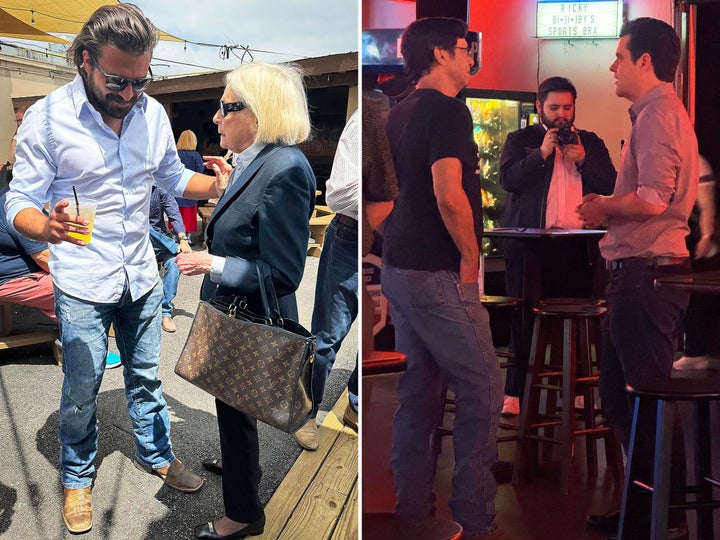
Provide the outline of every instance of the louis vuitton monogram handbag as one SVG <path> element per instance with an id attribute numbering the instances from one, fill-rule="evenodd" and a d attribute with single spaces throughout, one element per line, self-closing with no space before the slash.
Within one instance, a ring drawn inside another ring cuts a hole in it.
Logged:
<path id="1" fill-rule="evenodd" d="M 271 297 L 269 301 L 264 282 L 258 269 L 260 289 L 265 315 L 259 315 L 248 311 L 244 299 L 236 297 L 230 305 L 201 301 L 184 348 L 174 370 L 179 376 L 231 406 L 250 416 L 290 434 L 300 428 L 308 418 L 312 407 L 312 363 L 316 345 L 314 337 L 296 321 L 280 318 L 274 288 L 270 283 Z M 270 300 L 275 310 L 275 318 L 270 310 Z"/>

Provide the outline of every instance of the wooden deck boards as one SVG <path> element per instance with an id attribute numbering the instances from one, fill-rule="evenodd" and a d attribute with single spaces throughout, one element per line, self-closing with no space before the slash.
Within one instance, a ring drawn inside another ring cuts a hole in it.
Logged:
<path id="1" fill-rule="evenodd" d="M 347 394 L 344 393 L 321 425 L 318 433 L 319 449 L 313 452 L 303 451 L 265 507 L 266 525 L 264 534 L 255 538 L 265 540 L 349 540 L 358 539 L 358 437 L 356 433 L 343 425 L 339 420 L 347 403 Z"/>

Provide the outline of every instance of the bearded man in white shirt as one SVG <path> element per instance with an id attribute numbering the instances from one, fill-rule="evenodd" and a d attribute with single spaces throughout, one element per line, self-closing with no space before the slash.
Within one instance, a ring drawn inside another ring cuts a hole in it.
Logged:
<path id="1" fill-rule="evenodd" d="M 152 187 L 157 184 L 174 196 L 203 199 L 219 196 L 214 178 L 187 171 L 178 158 L 171 126 L 162 106 L 143 92 L 152 78 L 149 68 L 157 38 L 157 30 L 135 5 L 123 4 L 100 7 L 87 21 L 69 49 L 67 58 L 79 68 L 75 79 L 29 107 L 19 132 L 14 175 L 6 206 L 9 222 L 24 236 L 51 244 L 49 266 L 52 274 L 64 357 L 59 429 L 61 479 L 64 489 L 63 519 L 70 533 L 83 533 L 92 527 L 91 489 L 95 473 L 93 461 L 97 451 L 96 409 L 98 392 L 104 373 L 108 331 L 112 323 L 125 372 L 127 401 L 136 439 L 135 466 L 161 477 L 169 486 L 184 492 L 198 491 L 204 481 L 174 457 L 170 440 L 170 421 L 158 374 L 161 337 L 161 302 L 163 291 L 149 237 L 149 204 Z M 89 233 L 89 221 L 74 209 L 78 203 L 96 202 L 97 207 L 91 239 L 86 241 L 70 235 Z M 42 202 L 51 201 L 49 216 L 42 213 Z"/>

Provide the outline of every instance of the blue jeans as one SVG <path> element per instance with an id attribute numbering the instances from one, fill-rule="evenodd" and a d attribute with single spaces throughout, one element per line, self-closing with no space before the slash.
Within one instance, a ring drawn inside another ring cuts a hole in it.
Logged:
<path id="1" fill-rule="evenodd" d="M 358 313 L 358 230 L 341 223 L 337 214 L 326 230 L 318 270 L 311 327 L 311 332 L 317 337 L 317 349 L 314 360 L 312 385 L 313 403 L 312 417 L 316 416 L 323 397 L 326 381 L 341 345 Z M 357 372 L 348 383 L 350 403 L 357 411 L 358 391 Z"/>
<path id="2" fill-rule="evenodd" d="M 97 396 L 104 373 L 109 327 L 112 322 L 116 333 L 116 342 L 123 362 L 126 399 L 136 439 L 136 457 L 140 463 L 155 469 L 169 465 L 174 459 L 170 439 L 170 426 L 167 408 L 158 374 L 161 337 L 160 305 L 162 290 L 160 282 L 142 298 L 132 301 L 127 286 L 124 294 L 117 303 L 106 304 L 89 302 L 65 294 L 55 286 L 56 306 L 63 346 L 63 370 L 64 376 L 60 406 L 59 438 L 61 446 L 59 462 L 63 487 L 76 489 L 92 485 L 95 468 L 93 463 L 97 450 Z"/>
<path id="3" fill-rule="evenodd" d="M 608 312 L 603 325 L 602 355 L 599 388 L 604 412 L 617 433 L 627 453 L 631 433 L 632 408 L 625 384 L 636 384 L 649 377 L 666 378 L 671 376 L 672 363 L 682 329 L 682 318 L 689 299 L 689 292 L 654 288 L 654 279 L 661 276 L 690 273 L 689 265 L 627 267 L 611 272 L 607 293 Z M 654 415 L 640 415 L 636 437 L 635 454 L 640 457 L 638 474 L 641 480 L 648 481 L 652 478 L 655 430 Z M 673 458 L 671 470 L 671 483 L 674 487 L 683 486 L 685 477 L 684 446 L 681 430 L 677 424 L 673 434 Z M 670 523 L 677 525 L 684 519 L 684 511 L 670 511 Z"/>
<path id="4" fill-rule="evenodd" d="M 455 520 L 461 524 L 468 535 L 480 535 L 492 529 L 495 516 L 494 500 L 497 487 L 490 468 L 497 458 L 496 434 L 503 398 L 503 391 L 500 370 L 493 346 L 487 311 L 480 302 L 477 283 L 460 284 L 458 272 L 404 270 L 384 265 L 382 271 L 382 290 L 389 301 L 396 334 L 396 349 L 407 355 L 407 371 L 400 376 L 398 387 L 399 405 L 394 417 L 394 439 L 392 458 L 397 502 L 396 513 L 411 516 L 425 516 L 434 514 L 434 498 L 433 490 L 435 465 L 430 442 L 443 414 L 443 382 L 455 393 L 456 411 L 453 439 L 455 458 L 452 496 L 449 503 Z"/>
<path id="5" fill-rule="evenodd" d="M 173 311 L 173 301 L 177 293 L 180 272 L 178 267 L 174 260 L 178 252 L 178 245 L 172 239 L 154 231 L 151 234 L 151 239 L 156 259 L 164 267 L 164 274 L 162 278 L 163 290 L 163 295 L 161 307 L 162 311 L 162 317 L 172 317 Z"/>

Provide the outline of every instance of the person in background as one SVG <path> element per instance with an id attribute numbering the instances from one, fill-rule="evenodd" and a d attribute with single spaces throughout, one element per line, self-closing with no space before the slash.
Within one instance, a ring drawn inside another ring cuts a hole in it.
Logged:
<path id="1" fill-rule="evenodd" d="M 182 132 L 179 137 L 177 143 L 178 156 L 187 169 L 200 173 L 204 171 L 204 163 L 202 157 L 197 150 L 197 138 L 194 132 L 188 129 Z M 182 217 L 183 226 L 183 232 L 187 234 L 186 240 L 189 246 L 193 244 L 192 233 L 197 232 L 198 205 L 196 200 L 176 197 L 177 206 Z M 171 228 L 176 231 L 174 224 L 171 224 Z"/>
<path id="2" fill-rule="evenodd" d="M 363 71 L 362 107 L 362 145 L 361 160 L 362 182 L 362 252 L 363 257 L 369 254 L 373 246 L 375 233 L 380 234 L 380 230 L 391 211 L 398 194 L 397 178 L 386 130 L 385 121 L 390 108 L 386 106 L 389 98 L 379 90 L 376 74 Z M 361 290 L 362 298 L 362 350 L 363 358 L 369 357 L 374 349 L 373 325 L 375 312 L 374 304 L 363 279 Z"/>
<path id="3" fill-rule="evenodd" d="M 326 184 L 326 203 L 335 215 L 325 231 L 323 246 L 318 267 L 311 332 L 317 339 L 312 381 L 313 408 L 309 419 L 293 436 L 301 447 L 307 450 L 316 450 L 318 446 L 316 417 L 323 398 L 325 384 L 334 363 L 336 356 L 358 313 L 358 214 L 359 192 L 360 113 L 357 109 L 351 116 L 341 134 L 336 151 L 330 176 Z M 343 415 L 343 422 L 357 431 L 358 425 L 358 376 L 357 362 L 348 382 L 348 402 Z"/>
<path id="4" fill-rule="evenodd" d="M 55 311 L 55 305 L 52 281 L 48 264 L 50 254 L 47 243 L 33 240 L 17 233 L 7 222 L 5 207 L 7 193 L 5 189 L 0 196 L 0 301 L 24 305 L 38 309 L 54 322 L 58 321 Z"/>
<path id="5" fill-rule="evenodd" d="M 179 252 L 186 253 L 191 251 L 184 228 L 183 222 L 175 199 L 160 187 L 154 187 L 152 191 L 149 214 L 151 242 L 155 253 L 156 259 L 164 268 L 164 273 L 162 277 L 163 289 L 163 297 L 161 305 L 162 320 L 161 325 L 164 331 L 171 333 L 176 332 L 176 325 L 173 319 L 173 301 L 177 293 L 180 272 L 174 259 Z M 180 242 L 176 243 L 166 225 L 165 215 Z"/>
<path id="6" fill-rule="evenodd" d="M 9 151 L 8 157 L 7 164 L 11 169 L 15 162 L 15 155 L 17 143 L 17 139 L 18 131 L 22 123 L 25 111 L 27 110 L 27 106 L 23 106 L 15 109 L 16 130 L 12 138 Z"/>
<path id="7" fill-rule="evenodd" d="M 180 253 L 176 259 L 182 274 L 204 276 L 200 295 L 202 300 L 230 301 L 237 295 L 246 296 L 249 310 L 262 313 L 256 269 L 260 269 L 263 279 L 271 281 L 277 293 L 281 316 L 297 320 L 298 313 L 295 293 L 302 279 L 310 231 L 309 220 L 314 208 L 316 181 L 308 161 L 296 145 L 306 140 L 310 133 L 308 106 L 300 70 L 290 65 L 252 62 L 235 69 L 226 76 L 226 86 L 213 121 L 218 127 L 221 146 L 235 152 L 235 170 L 221 157 L 206 158 L 218 175 L 231 175 L 228 184 L 210 218 L 207 228 L 208 252 Z M 224 515 L 195 528 L 195 537 L 207 539 L 240 538 L 264 533 L 265 515 L 259 496 L 260 465 L 257 420 L 216 399 L 217 417 L 222 458 L 206 460 L 204 466 L 222 474 Z"/>
<path id="8" fill-rule="evenodd" d="M 584 195 L 590 193 L 609 195 L 613 191 L 616 175 L 607 147 L 595 133 L 575 128 L 576 88 L 569 79 L 555 76 L 544 80 L 538 87 L 536 107 L 541 122 L 510 133 L 502 149 L 499 176 L 501 185 L 508 194 L 504 225 L 511 227 L 579 229 L 583 224 L 576 211 Z M 544 259 L 550 267 L 543 275 L 547 278 L 542 285 L 543 297 L 591 297 L 599 253 L 589 254 L 587 239 L 566 239 L 562 243 L 548 244 Z M 506 373 L 504 406 L 501 414 L 510 416 L 519 414 L 527 369 L 531 335 L 521 336 L 520 326 L 512 328 L 511 350 L 514 354 Z M 506 238 L 504 243 L 506 295 L 521 297 L 523 288 L 523 242 Z"/>
<path id="9" fill-rule="evenodd" d="M 5 209 L 7 191 L 5 188 L 0 195 L 0 302 L 23 305 L 37 309 L 57 324 L 58 319 L 55 313 L 55 299 L 53 286 L 48 264 L 50 252 L 46 243 L 34 241 L 16 232 L 7 221 Z M 121 360 L 118 354 L 108 350 L 104 366 L 109 370 L 121 365 Z M 54 344 L 62 355 L 62 343 L 58 338 Z"/>
<path id="10" fill-rule="evenodd" d="M 17 147 L 17 159 L 6 205 L 8 222 L 26 237 L 50 244 L 50 270 L 52 275 L 63 350 L 63 383 L 59 412 L 59 468 L 63 490 L 62 517 L 70 533 L 84 533 L 92 527 L 92 488 L 96 470 L 93 462 L 97 452 L 96 398 L 103 378 L 109 327 L 113 326 L 123 363 L 126 397 L 136 442 L 134 465 L 161 478 L 168 486 L 183 492 L 196 492 L 204 482 L 174 455 L 170 437 L 170 419 L 158 373 L 161 339 L 161 301 L 163 293 L 149 235 L 149 201 L 153 184 L 165 188 L 171 195 L 203 199 L 215 196 L 224 188 L 222 174 L 214 178 L 187 171 L 178 158 L 170 123 L 162 105 L 143 92 L 151 80 L 149 69 L 158 36 L 155 26 L 133 4 L 118 4 L 99 7 L 82 27 L 66 54 L 78 71 L 74 80 L 33 104 L 25 114 Z M 70 234 L 90 234 L 88 219 L 73 212 L 75 196 L 81 201 L 98 202 L 91 239 L 88 243 Z M 49 215 L 43 214 L 41 201 L 50 201 Z"/>
<path id="11" fill-rule="evenodd" d="M 16 107 L 15 110 L 16 130 L 11 140 L 7 162 L 5 164 L 6 177 L 5 179 L 7 185 L 12 179 L 12 171 L 15 161 L 15 156 L 17 141 L 18 131 L 22 122 L 27 106 Z"/>
<path id="12" fill-rule="evenodd" d="M 627 453 L 631 433 L 632 411 L 625 385 L 639 384 L 647 378 L 669 378 L 689 296 L 687 291 L 654 289 L 655 278 L 690 273 L 690 260 L 685 238 L 689 231 L 688 220 L 697 196 L 699 172 L 697 139 L 687 113 L 672 86 L 680 55 L 680 40 L 672 27 L 663 21 L 645 17 L 626 22 L 622 28 L 611 70 L 614 74 L 616 95 L 632 102 L 629 111 L 632 127 L 628 141 L 624 145 L 615 189 L 611 197 L 588 193 L 577 211 L 588 227 L 607 225 L 607 232 L 599 244 L 609 272 L 606 324 L 603 329 L 602 354 L 599 387 L 604 412 L 617 433 Z M 642 414 L 635 429 L 635 454 L 639 469 L 638 480 L 647 482 L 652 479 L 655 429 L 654 418 Z M 681 430 L 677 424 L 674 431 L 671 482 L 674 488 L 682 486 L 685 479 L 684 446 Z M 646 538 L 650 531 L 650 499 L 647 506 L 636 515 L 628 516 L 631 527 L 627 538 Z M 669 514 L 669 538 L 688 538 L 685 511 L 671 508 Z M 620 510 L 615 508 L 605 514 L 587 516 L 589 527 L 611 531 L 617 528 Z"/>
<path id="13" fill-rule="evenodd" d="M 385 224 L 383 248 L 382 291 L 390 303 L 390 310 L 396 333 L 396 350 L 407 355 L 407 370 L 400 375 L 397 392 L 399 404 L 394 419 L 391 463 L 395 477 L 396 515 L 407 522 L 408 531 L 422 539 L 426 521 L 434 512 L 434 458 L 430 444 L 444 406 L 443 381 L 455 394 L 456 414 L 453 436 L 455 463 L 450 508 L 466 539 L 505 539 L 509 537 L 496 527 L 494 502 L 497 486 L 490 468 L 497 457 L 496 434 L 502 402 L 501 374 L 493 346 L 488 313 L 480 301 L 478 282 L 480 249 L 483 228 L 477 146 L 474 141 L 471 115 L 464 103 L 454 97 L 468 84 L 473 60 L 466 41 L 467 25 L 459 19 L 434 17 L 414 21 L 403 31 L 401 49 L 407 74 L 418 84 L 414 91 L 389 111 L 387 129 L 400 193 Z"/>
<path id="14" fill-rule="evenodd" d="M 720 313 L 718 309 L 720 303 L 710 295 L 692 292 L 684 320 L 685 336 L 683 347 L 683 356 L 673 363 L 673 369 L 678 370 L 707 369 L 720 363 L 717 356 L 720 352 L 717 347 L 720 324 Z M 693 273 L 720 269 L 720 260 L 716 222 L 717 191 L 716 178 L 708 162 L 703 156 L 699 156 L 700 175 L 697 200 L 695 206 L 697 213 L 696 224 L 691 218 L 691 233 L 688 237 L 692 259 Z"/>

